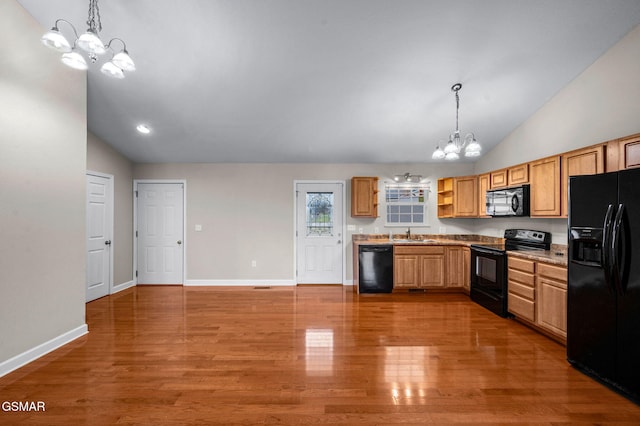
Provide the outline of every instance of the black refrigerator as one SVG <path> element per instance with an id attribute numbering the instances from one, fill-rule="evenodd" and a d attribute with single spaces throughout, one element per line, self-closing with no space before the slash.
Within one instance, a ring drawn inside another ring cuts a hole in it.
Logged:
<path id="1" fill-rule="evenodd" d="M 569 181 L 569 245 L 567 311 L 567 359 L 576 368 L 616 390 L 635 402 L 640 404 L 640 168 L 596 175 L 571 177 Z"/>

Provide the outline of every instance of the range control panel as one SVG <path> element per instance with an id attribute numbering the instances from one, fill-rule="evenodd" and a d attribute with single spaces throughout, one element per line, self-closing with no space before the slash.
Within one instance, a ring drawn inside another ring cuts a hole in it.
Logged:
<path id="1" fill-rule="evenodd" d="M 504 238 L 507 239 L 536 242 L 545 243 L 551 243 L 551 234 L 547 232 L 541 231 L 532 230 L 516 229 L 507 229 L 505 231 Z"/>

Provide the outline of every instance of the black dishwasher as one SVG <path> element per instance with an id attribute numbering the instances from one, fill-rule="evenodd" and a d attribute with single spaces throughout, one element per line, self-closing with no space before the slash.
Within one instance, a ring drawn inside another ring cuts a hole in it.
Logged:
<path id="1" fill-rule="evenodd" d="M 393 245 L 360 245 L 359 250 L 359 293 L 391 293 L 393 289 Z"/>

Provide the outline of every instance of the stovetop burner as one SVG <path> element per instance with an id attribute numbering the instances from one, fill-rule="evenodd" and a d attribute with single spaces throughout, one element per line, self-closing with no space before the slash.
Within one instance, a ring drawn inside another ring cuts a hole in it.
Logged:
<path id="1" fill-rule="evenodd" d="M 542 231 L 518 229 L 506 229 L 504 235 L 505 243 L 490 243 L 474 244 L 470 246 L 473 248 L 485 249 L 499 252 L 521 250 L 550 250 L 551 240 L 551 234 L 547 232 Z"/>

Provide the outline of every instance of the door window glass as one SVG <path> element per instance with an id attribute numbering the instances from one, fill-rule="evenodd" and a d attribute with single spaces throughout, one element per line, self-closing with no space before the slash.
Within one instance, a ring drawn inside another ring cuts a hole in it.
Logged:
<path id="1" fill-rule="evenodd" d="M 306 216 L 307 220 L 306 231 L 307 236 L 331 236 L 333 233 L 333 220 L 334 194 L 331 192 L 308 192 L 306 195 Z"/>

